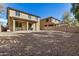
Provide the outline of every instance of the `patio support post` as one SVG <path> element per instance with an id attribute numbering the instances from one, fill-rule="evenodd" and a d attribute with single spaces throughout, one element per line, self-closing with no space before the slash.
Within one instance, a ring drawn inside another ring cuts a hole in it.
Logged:
<path id="1" fill-rule="evenodd" d="M 34 32 L 36 29 L 36 23 L 34 23 Z"/>
<path id="2" fill-rule="evenodd" d="M 35 23 L 31 26 L 33 27 L 33 31 L 35 31 Z"/>
<path id="3" fill-rule="evenodd" d="M 15 20 L 13 20 L 13 31 L 15 31 Z"/>
<path id="4" fill-rule="evenodd" d="M 37 32 L 37 23 L 35 23 L 35 29 Z"/>
<path id="5" fill-rule="evenodd" d="M 28 32 L 29 23 L 27 20 L 27 30 Z"/>

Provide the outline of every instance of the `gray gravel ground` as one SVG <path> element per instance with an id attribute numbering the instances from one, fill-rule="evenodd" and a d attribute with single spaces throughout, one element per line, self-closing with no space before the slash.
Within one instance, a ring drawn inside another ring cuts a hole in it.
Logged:
<path id="1" fill-rule="evenodd" d="M 0 36 L 0 55 L 4 56 L 2 55 L 9 56 L 75 56 L 79 55 L 79 33 L 72 33 L 58 32 L 35 32 L 31 33 L 26 33 L 22 34 L 24 33 L 18 33 L 22 35 L 18 36 Z"/>

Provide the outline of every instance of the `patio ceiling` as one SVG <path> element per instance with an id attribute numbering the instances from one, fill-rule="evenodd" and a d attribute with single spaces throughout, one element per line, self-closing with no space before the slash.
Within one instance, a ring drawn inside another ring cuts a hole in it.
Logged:
<path id="1" fill-rule="evenodd" d="M 36 23 L 38 21 L 26 19 L 17 17 L 15 17 L 11 16 L 13 17 L 9 17 L 14 19 L 17 20 L 24 21 L 35 22 Z"/>

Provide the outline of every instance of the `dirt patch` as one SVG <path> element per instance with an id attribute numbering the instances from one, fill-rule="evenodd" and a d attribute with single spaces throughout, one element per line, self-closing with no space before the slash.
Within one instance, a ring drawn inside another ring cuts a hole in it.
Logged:
<path id="1" fill-rule="evenodd" d="M 32 32 L 34 33 L 30 32 L 32 33 L 26 33 L 22 34 L 24 33 L 20 34 L 20 33 L 16 35 L 20 35 L 18 36 L 0 36 L 0 55 L 4 55 L 17 56 L 21 56 L 19 55 L 24 56 L 28 56 L 26 55 L 31 56 L 38 56 L 36 55 L 40 56 L 38 55 L 43 56 L 49 56 L 47 55 L 51 56 L 56 55 L 54 56 L 66 55 L 70 56 L 71 55 L 79 55 L 79 33 L 73 33 L 59 32 Z"/>

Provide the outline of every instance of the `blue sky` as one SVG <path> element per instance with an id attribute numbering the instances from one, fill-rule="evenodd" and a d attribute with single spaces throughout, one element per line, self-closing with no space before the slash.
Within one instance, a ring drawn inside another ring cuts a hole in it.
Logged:
<path id="1" fill-rule="evenodd" d="M 45 18 L 49 16 L 52 16 L 60 20 L 61 20 L 61 18 L 64 12 L 66 11 L 70 11 L 71 5 L 72 4 L 62 3 L 13 3 L 15 4 L 12 3 L 8 3 L 4 5 L 7 7 L 11 7 L 22 11 L 36 15 L 42 17 L 40 18 Z M 6 17 L 5 15 L 4 18 Z"/>

